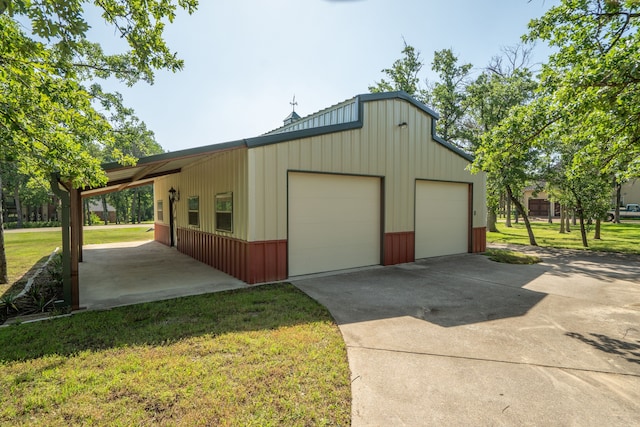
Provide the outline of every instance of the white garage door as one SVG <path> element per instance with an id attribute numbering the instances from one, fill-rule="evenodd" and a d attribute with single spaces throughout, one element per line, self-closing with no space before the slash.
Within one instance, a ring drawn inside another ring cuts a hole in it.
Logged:
<path id="1" fill-rule="evenodd" d="M 468 252 L 469 226 L 469 184 L 427 181 L 416 181 L 415 254 L 415 259 L 437 256 L 464 253 Z"/>
<path id="2" fill-rule="evenodd" d="M 306 173 L 290 173 L 288 187 L 288 267 L 290 276 L 380 264 L 381 211 L 380 178 Z"/>

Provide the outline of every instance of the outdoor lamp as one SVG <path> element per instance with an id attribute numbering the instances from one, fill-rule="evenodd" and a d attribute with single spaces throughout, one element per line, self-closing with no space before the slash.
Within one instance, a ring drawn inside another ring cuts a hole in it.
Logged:
<path id="1" fill-rule="evenodd" d="M 171 187 L 169 190 L 169 198 L 172 202 L 179 201 L 180 195 L 179 191 Z"/>

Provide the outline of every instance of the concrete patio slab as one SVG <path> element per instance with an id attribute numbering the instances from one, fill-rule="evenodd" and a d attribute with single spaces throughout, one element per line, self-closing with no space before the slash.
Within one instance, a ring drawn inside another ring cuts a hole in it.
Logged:
<path id="1" fill-rule="evenodd" d="M 164 245 L 154 241 L 107 244 L 87 245 L 83 246 L 83 261 L 80 265 L 80 307 L 90 309 L 103 309 L 119 306 L 239 288 L 249 286 L 243 282 Z"/>

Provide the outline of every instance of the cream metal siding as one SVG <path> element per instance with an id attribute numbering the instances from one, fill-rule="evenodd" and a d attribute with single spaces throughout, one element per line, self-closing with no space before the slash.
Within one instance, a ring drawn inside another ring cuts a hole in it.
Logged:
<path id="1" fill-rule="evenodd" d="M 429 181 L 416 181 L 416 196 L 415 259 L 437 256 L 464 253 L 468 252 L 469 232 L 469 184 Z"/>
<path id="2" fill-rule="evenodd" d="M 176 212 L 175 221 L 176 227 L 186 227 L 205 232 L 229 236 L 243 240 L 247 240 L 248 230 L 248 175 L 247 148 L 239 148 L 231 150 L 219 152 L 196 160 L 191 164 L 183 168 L 180 173 L 156 179 L 154 187 L 154 196 L 156 200 L 160 198 L 164 200 L 164 223 L 169 224 L 168 190 L 173 187 L 180 192 L 180 201 L 176 202 Z M 233 192 L 233 232 L 215 231 L 215 194 Z M 199 196 L 199 227 L 188 226 L 188 197 Z"/>
<path id="3" fill-rule="evenodd" d="M 466 170 L 469 161 L 431 139 L 431 117 L 408 102 L 400 99 L 389 99 L 361 103 L 364 124 L 362 128 L 278 143 L 249 149 L 248 157 L 249 171 L 249 197 L 253 204 L 249 217 L 250 225 L 248 235 L 250 241 L 287 239 L 287 170 L 379 176 L 384 176 L 385 232 L 414 231 L 414 181 L 420 179 L 473 183 L 473 227 L 486 226 L 484 174 L 473 175 Z M 407 125 L 399 126 L 404 121 Z"/>
<path id="4" fill-rule="evenodd" d="M 289 234 L 288 267 L 290 276 L 380 264 L 381 218 L 381 203 L 380 178 L 326 174 L 300 173 L 289 173 L 288 185 Z"/>

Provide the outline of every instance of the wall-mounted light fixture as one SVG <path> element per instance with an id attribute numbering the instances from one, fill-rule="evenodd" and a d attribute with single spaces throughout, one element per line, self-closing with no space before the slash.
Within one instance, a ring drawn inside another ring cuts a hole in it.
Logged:
<path id="1" fill-rule="evenodd" d="M 171 202 L 176 202 L 180 200 L 180 192 L 172 187 L 169 190 L 169 198 Z"/>
<path id="2" fill-rule="evenodd" d="M 408 125 L 406 121 L 404 121 L 400 123 L 399 122 L 398 127 L 403 128 L 403 129 L 407 127 Z"/>

